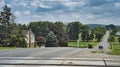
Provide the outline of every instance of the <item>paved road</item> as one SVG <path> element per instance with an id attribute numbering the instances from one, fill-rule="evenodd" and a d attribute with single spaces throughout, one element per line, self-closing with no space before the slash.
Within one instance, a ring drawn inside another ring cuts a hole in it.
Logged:
<path id="1" fill-rule="evenodd" d="M 81 51 L 85 49 L 75 48 L 68 48 L 70 47 L 66 48 L 68 47 L 62 47 L 64 48 L 60 47 L 53 48 L 55 47 L 51 48 L 19 48 L 12 50 L 10 50 L 0 51 L 0 57 L 41 57 L 46 58 L 59 57 L 66 57 Z"/>
<path id="2" fill-rule="evenodd" d="M 106 67 L 107 64 L 107 67 L 120 67 L 120 60 L 118 59 L 112 59 L 96 58 L 95 59 L 89 58 L 73 58 L 69 56 L 72 56 L 77 53 L 81 53 L 85 50 L 87 49 L 88 50 L 87 48 L 83 49 L 79 48 L 69 48 L 65 47 L 61 48 L 59 47 L 55 47 L 57 48 L 19 48 L 12 50 L 8 50 L 0 51 L 0 67 Z"/>
<path id="3" fill-rule="evenodd" d="M 99 44 L 96 48 L 95 46 L 95 49 L 100 49 L 98 48 L 100 45 L 103 46 L 103 50 L 109 50 L 108 47 L 108 43 L 109 33 L 110 35 L 109 31 L 106 31 L 106 34 L 105 34 L 103 39 Z"/>

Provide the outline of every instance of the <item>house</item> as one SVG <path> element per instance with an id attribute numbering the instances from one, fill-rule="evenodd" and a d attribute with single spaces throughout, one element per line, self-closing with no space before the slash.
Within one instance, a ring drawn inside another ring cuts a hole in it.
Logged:
<path id="1" fill-rule="evenodd" d="M 30 48 L 35 47 L 35 36 L 31 29 L 27 30 L 22 30 L 23 35 L 25 35 L 25 40 L 27 44 L 27 48 Z"/>

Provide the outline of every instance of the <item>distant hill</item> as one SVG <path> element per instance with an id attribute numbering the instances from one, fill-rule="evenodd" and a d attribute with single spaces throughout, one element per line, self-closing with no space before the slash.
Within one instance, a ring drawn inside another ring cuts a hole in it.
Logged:
<path id="1" fill-rule="evenodd" d="M 85 24 L 88 25 L 90 29 L 92 29 L 97 26 L 104 27 L 104 29 L 106 25 L 100 24 Z"/>
<path id="2" fill-rule="evenodd" d="M 104 27 L 104 29 L 106 25 L 102 24 L 85 24 L 88 25 L 90 29 L 92 29 L 97 26 Z M 114 25 L 117 27 L 115 28 L 120 28 L 120 26 L 118 25 Z"/>

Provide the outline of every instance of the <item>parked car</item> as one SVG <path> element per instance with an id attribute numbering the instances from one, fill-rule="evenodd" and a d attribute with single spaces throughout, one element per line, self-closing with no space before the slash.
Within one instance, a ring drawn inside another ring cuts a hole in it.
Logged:
<path id="1" fill-rule="evenodd" d="M 99 45 L 99 49 L 103 49 L 103 46 L 101 45 Z"/>
<path id="2" fill-rule="evenodd" d="M 92 44 L 88 44 L 88 48 L 91 49 L 92 47 L 93 49 Z"/>

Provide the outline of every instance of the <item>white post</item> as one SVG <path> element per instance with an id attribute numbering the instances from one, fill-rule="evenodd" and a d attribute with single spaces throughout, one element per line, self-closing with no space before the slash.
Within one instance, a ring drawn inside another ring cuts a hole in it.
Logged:
<path id="1" fill-rule="evenodd" d="M 77 43 L 79 49 L 79 40 L 77 40 Z"/>

